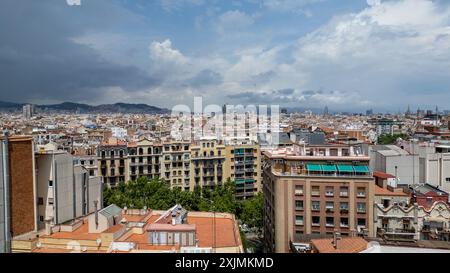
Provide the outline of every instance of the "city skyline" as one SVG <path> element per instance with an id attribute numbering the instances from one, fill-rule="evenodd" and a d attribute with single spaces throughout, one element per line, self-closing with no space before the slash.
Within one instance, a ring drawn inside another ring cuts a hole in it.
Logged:
<path id="1" fill-rule="evenodd" d="M 445 102 L 450 100 L 449 81 L 446 71 L 450 63 L 450 5 L 445 1 L 412 0 L 408 1 L 353 0 L 349 1 L 316 0 L 304 1 L 278 0 L 215 1 L 193 0 L 175 1 L 169 0 L 147 1 L 84 1 L 78 6 L 70 6 L 63 0 L 53 0 L 44 2 L 7 0 L 3 2 L 0 14 L 0 69 L 3 79 L 0 85 L 0 100 L 41 104 L 48 104 L 68 101 L 98 105 L 117 102 L 142 103 L 171 109 L 176 104 L 192 104 L 194 96 L 202 95 L 206 104 L 279 104 L 283 107 L 318 108 L 330 107 L 330 111 L 344 111 L 365 112 L 368 108 L 378 112 L 405 110 L 408 104 L 413 112 L 417 109 L 434 109 L 436 105 L 443 110 L 450 108 Z"/>

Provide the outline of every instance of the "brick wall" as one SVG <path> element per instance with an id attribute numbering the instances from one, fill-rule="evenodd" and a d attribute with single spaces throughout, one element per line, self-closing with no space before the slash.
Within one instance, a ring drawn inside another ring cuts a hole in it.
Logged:
<path id="1" fill-rule="evenodd" d="M 34 204 L 33 181 L 33 161 L 32 140 L 25 138 L 23 139 L 11 139 L 9 143 L 10 171 L 10 178 L 11 184 L 10 188 L 11 212 L 11 228 L 12 236 L 17 236 L 34 230 L 35 225 Z"/>

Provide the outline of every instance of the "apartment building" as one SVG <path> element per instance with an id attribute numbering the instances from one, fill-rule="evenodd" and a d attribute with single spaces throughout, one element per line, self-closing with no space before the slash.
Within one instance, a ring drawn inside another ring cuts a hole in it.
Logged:
<path id="1" fill-rule="evenodd" d="M 327 145 L 303 146 L 294 144 L 290 147 L 271 149 L 263 152 L 263 179 L 265 199 L 264 228 L 265 247 L 268 252 L 289 252 L 295 248 L 295 244 L 309 242 L 312 238 L 331 237 L 336 231 L 345 237 L 352 235 L 373 236 L 373 205 L 374 179 L 369 168 L 369 157 L 362 153 L 362 146 L 338 145 Z"/>
<path id="2" fill-rule="evenodd" d="M 244 144 L 235 142 L 228 145 L 214 139 L 207 139 L 195 142 L 173 140 L 161 142 L 151 141 L 145 138 L 135 142 L 124 143 L 119 141 L 106 143 L 98 147 L 99 174 L 104 177 L 104 182 L 113 187 L 120 181 L 134 180 L 140 177 L 146 177 L 147 179 L 160 178 L 168 182 L 172 188 L 179 188 L 185 191 L 193 191 L 196 186 L 203 187 L 211 187 L 222 184 L 229 179 L 236 182 L 236 198 L 245 199 L 254 196 L 256 192 L 261 191 L 261 153 L 259 144 L 249 142 Z M 80 160 L 84 160 L 84 166 L 88 166 L 89 159 L 80 157 Z"/>
<path id="3" fill-rule="evenodd" d="M 103 178 L 105 183 L 110 186 L 114 186 L 121 182 L 125 182 L 130 180 L 129 174 L 128 170 L 129 166 L 127 159 L 128 152 L 127 143 L 113 139 L 108 142 L 98 147 L 97 151 L 97 155 L 99 159 L 99 172 Z"/>
<path id="4" fill-rule="evenodd" d="M 179 188 L 183 190 L 190 190 L 191 164 L 191 143 L 186 141 L 170 141 L 162 143 L 162 164 L 163 174 L 162 178 L 169 182 L 172 188 Z"/>
<path id="5" fill-rule="evenodd" d="M 262 190 L 261 179 L 261 155 L 260 146 L 256 144 L 242 144 L 240 145 L 227 145 L 226 147 L 225 174 L 225 179 L 229 178 L 233 181 L 235 181 L 236 187 L 236 198 L 241 199 L 246 199 L 254 196 L 257 192 Z"/>
<path id="6" fill-rule="evenodd" d="M 99 167 L 99 161 L 97 156 L 89 155 L 85 155 L 87 156 L 80 156 L 76 158 L 78 164 L 79 164 L 85 168 L 86 168 L 89 174 L 89 176 L 93 177 L 100 176 Z"/>
<path id="7" fill-rule="evenodd" d="M 128 162 L 129 166 L 128 169 L 129 171 L 128 176 L 132 181 L 140 177 L 146 177 L 149 179 L 157 178 L 161 177 L 162 151 L 162 145 L 159 143 L 154 143 L 146 139 L 142 139 L 136 143 L 128 143 Z"/>
<path id="8" fill-rule="evenodd" d="M 190 188 L 193 190 L 195 186 L 206 187 L 211 187 L 223 184 L 228 176 L 224 172 L 224 165 L 226 158 L 226 152 L 225 145 L 221 142 L 213 140 L 204 140 L 196 143 L 191 146 L 191 175 Z"/>
<path id="9" fill-rule="evenodd" d="M 80 165 L 74 165 L 78 161 L 71 155 L 62 151 L 39 149 L 36 154 L 36 159 L 37 204 L 38 226 L 39 230 L 45 229 L 49 230 L 56 225 L 70 221 L 86 215 L 94 211 L 94 202 L 102 204 L 102 178 L 99 176 L 95 177 L 89 175 L 89 171 L 84 167 Z"/>
<path id="10" fill-rule="evenodd" d="M 23 136 L 17 136 L 11 137 L 5 136 L 0 139 L 0 223 L 0 253 L 10 252 L 11 248 L 11 241 L 13 237 L 22 235 L 37 230 L 36 213 L 36 200 L 35 196 L 36 184 L 33 173 L 34 171 L 34 145 L 31 137 Z"/>

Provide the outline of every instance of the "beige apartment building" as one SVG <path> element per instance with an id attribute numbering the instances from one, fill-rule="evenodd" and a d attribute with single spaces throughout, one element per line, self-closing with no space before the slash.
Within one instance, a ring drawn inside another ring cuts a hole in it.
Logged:
<path id="1" fill-rule="evenodd" d="M 203 187 L 210 187 L 221 185 L 229 179 L 236 182 L 236 198 L 243 199 L 251 197 L 261 189 L 261 152 L 258 144 L 226 145 L 222 141 L 212 140 L 204 140 L 192 143 L 187 141 L 175 141 L 155 142 L 143 139 L 135 143 L 111 142 L 98 147 L 99 163 L 99 173 L 104 176 L 104 180 L 109 186 L 113 186 L 122 181 L 134 180 L 140 177 L 145 177 L 149 179 L 161 178 L 168 182 L 172 188 L 179 188 L 185 191 L 193 191 L 196 186 Z"/>
<path id="2" fill-rule="evenodd" d="M 217 185 L 221 185 L 226 181 L 229 176 L 229 172 L 224 173 L 224 165 L 226 158 L 226 154 L 225 145 L 221 142 L 210 140 L 203 140 L 205 141 L 200 141 L 191 146 L 191 176 L 190 187 L 192 191 L 196 186 L 205 187 L 212 187 Z"/>
<path id="3" fill-rule="evenodd" d="M 162 157 L 163 164 L 162 166 L 163 170 L 163 174 L 162 178 L 169 182 L 172 188 L 176 187 L 186 191 L 190 190 L 191 159 L 191 150 L 190 152 L 191 143 L 186 141 L 169 141 L 162 144 L 163 148 Z"/>
<path id="4" fill-rule="evenodd" d="M 128 149 L 128 156 L 127 160 L 128 166 L 128 176 L 130 180 L 134 180 L 140 177 L 146 177 L 149 179 L 157 178 L 161 177 L 162 145 L 159 143 L 152 142 L 146 139 L 142 139 L 136 143 L 128 143 L 127 147 Z"/>
<path id="5" fill-rule="evenodd" d="M 242 145 L 226 145 L 226 154 L 225 169 L 227 170 L 226 177 L 236 182 L 236 197 L 240 199 L 244 199 L 252 197 L 258 192 L 262 190 L 261 179 L 261 152 L 259 144 L 246 144 Z"/>
<path id="6" fill-rule="evenodd" d="M 362 154 L 360 147 L 343 145 L 305 146 L 294 145 L 290 147 L 263 151 L 264 190 L 265 196 L 264 229 L 265 247 L 268 252 L 290 252 L 295 245 L 301 243 L 309 243 L 311 239 L 331 237 L 337 232 L 344 236 L 366 235 L 370 237 L 374 235 L 373 218 L 373 211 L 374 179 L 369 168 L 369 157 Z"/>

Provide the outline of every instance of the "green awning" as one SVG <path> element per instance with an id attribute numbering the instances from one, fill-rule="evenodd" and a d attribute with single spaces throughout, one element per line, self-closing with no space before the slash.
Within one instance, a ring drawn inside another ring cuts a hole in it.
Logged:
<path id="1" fill-rule="evenodd" d="M 238 184 L 244 184 L 245 182 L 245 180 L 236 180 L 235 183 Z"/>
<path id="2" fill-rule="evenodd" d="M 340 172 L 353 173 L 354 171 L 353 167 L 349 165 L 337 165 L 338 171 Z"/>
<path id="3" fill-rule="evenodd" d="M 335 165 L 323 165 L 321 166 L 323 171 L 326 172 L 336 172 L 337 170 Z"/>
<path id="4" fill-rule="evenodd" d="M 322 170 L 321 165 L 311 164 L 307 164 L 306 166 L 308 171 L 314 171 L 321 172 Z"/>
<path id="5" fill-rule="evenodd" d="M 368 173 L 370 172 L 368 166 L 358 165 L 354 166 L 353 167 L 355 171 L 355 172 L 360 173 Z"/>

